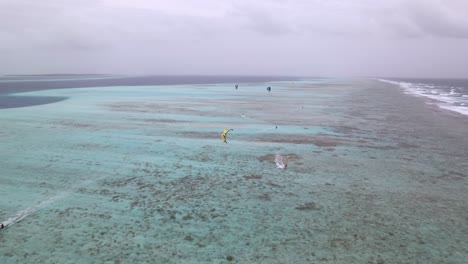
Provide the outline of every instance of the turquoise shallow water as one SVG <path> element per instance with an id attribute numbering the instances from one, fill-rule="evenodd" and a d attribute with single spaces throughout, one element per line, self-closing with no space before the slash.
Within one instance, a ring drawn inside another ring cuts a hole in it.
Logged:
<path id="1" fill-rule="evenodd" d="M 234 90 L 234 84 L 153 86 L 64 89 L 31 92 L 17 95 L 67 97 L 64 101 L 49 104 L 0 110 L 0 185 L 0 220 L 10 225 L 0 232 L 0 263 L 464 263 L 468 256 L 467 172 L 468 168 L 468 121 L 464 116 L 440 110 L 418 98 L 405 95 L 396 86 L 368 80 L 311 79 L 302 81 L 239 85 L 239 90 Z M 290 164 L 286 170 L 277 169 L 274 163 L 274 154 L 288 155 Z M 220 135 L 224 128 L 233 128 L 226 144 L 222 143 Z M 273 87 L 270 94 L 266 90 L 267 85 Z"/>

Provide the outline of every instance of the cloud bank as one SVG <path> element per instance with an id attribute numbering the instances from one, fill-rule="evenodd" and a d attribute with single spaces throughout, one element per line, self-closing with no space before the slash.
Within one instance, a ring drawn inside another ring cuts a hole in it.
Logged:
<path id="1" fill-rule="evenodd" d="M 0 4 L 0 52 L 3 62 L 0 66 L 0 74 L 56 73 L 60 72 L 83 73 L 156 74 L 257 74 L 325 76 L 405 76 L 428 77 L 468 77 L 468 63 L 465 59 L 468 55 L 468 2 L 460 0 L 390 0 L 386 1 L 366 0 L 349 1 L 333 0 L 267 0 L 251 1 L 243 0 L 231 1 L 199 0 L 195 1 L 105 0 L 98 1 L 86 0 L 71 1 L 51 0 L 36 1 L 20 0 L 3 0 Z"/>

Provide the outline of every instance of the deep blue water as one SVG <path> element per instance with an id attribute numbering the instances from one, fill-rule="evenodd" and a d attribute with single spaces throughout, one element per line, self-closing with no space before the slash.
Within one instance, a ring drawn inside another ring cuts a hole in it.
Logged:
<path id="1" fill-rule="evenodd" d="M 189 84 L 206 84 L 229 83 L 255 83 L 273 81 L 281 81 L 298 79 L 297 77 L 263 76 L 177 76 L 173 75 L 169 76 L 120 76 L 98 75 L 26 75 L 22 76 L 0 76 L 0 109 L 5 108 L 21 107 L 51 103 L 67 99 L 63 97 L 35 97 L 27 96 L 14 97 L 7 94 L 53 89 L 72 88 L 95 87 L 126 86 L 168 85 Z"/>
<path id="2" fill-rule="evenodd" d="M 61 101 L 66 99 L 66 97 L 49 97 L 41 96 L 43 97 L 35 96 L 16 96 L 0 95 L 0 109 L 31 106 L 34 105 L 38 105 L 52 103 Z"/>
<path id="3" fill-rule="evenodd" d="M 49 89 L 71 88 L 90 87 L 123 86 L 167 85 L 186 84 L 206 84 L 229 83 L 253 83 L 273 81 L 282 81 L 296 79 L 298 77 L 260 76 L 176 76 L 171 76 L 107 76 L 90 78 L 90 76 L 74 76 L 71 79 L 60 76 L 40 76 L 36 77 L 30 76 L 25 76 L 23 80 L 16 78 L 0 77 L 0 94 L 22 92 Z"/>

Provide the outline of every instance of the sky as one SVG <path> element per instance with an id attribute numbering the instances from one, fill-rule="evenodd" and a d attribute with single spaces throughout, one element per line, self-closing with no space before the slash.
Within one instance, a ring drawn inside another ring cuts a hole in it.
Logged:
<path id="1" fill-rule="evenodd" d="M 348 77 L 357 76 L 459 78 L 468 78 L 468 0 L 238 0 L 15 0 L 0 0 L 0 74 L 100 73 L 105 74 L 163 74 L 323 76 Z"/>

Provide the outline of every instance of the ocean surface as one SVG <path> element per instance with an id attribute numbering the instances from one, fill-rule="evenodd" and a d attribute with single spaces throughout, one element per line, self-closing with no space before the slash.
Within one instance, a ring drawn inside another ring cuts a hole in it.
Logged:
<path id="1" fill-rule="evenodd" d="M 381 81 L 399 85 L 406 93 L 433 99 L 430 103 L 433 103 L 442 108 L 461 113 L 461 114 L 468 115 L 468 79 L 380 79 Z"/>
<path id="2" fill-rule="evenodd" d="M 3 106 L 0 112 L 0 220 L 6 227 L 0 230 L 0 263 L 344 263 L 461 263 L 468 259 L 468 116 L 438 106 L 442 103 L 426 97 L 409 94 L 399 81 L 385 82 L 369 79 L 344 79 L 244 77 L 164 77 L 165 84 L 159 77 L 90 76 L 4 77 L 0 83 Z M 221 138 L 221 131 L 230 129 L 225 144 Z"/>
<path id="3" fill-rule="evenodd" d="M 5 108 L 21 107 L 55 102 L 67 99 L 65 97 L 49 96 L 16 96 L 11 94 L 17 93 L 40 90 L 71 88 L 97 87 L 130 86 L 161 85 L 190 84 L 210 84 L 221 83 L 244 82 L 260 82 L 271 81 L 292 80 L 295 78 L 289 77 L 267 76 L 176 76 L 169 75 L 149 76 L 128 76 L 79 74 L 81 75 L 10 75 L 0 76 L 0 109 Z"/>

